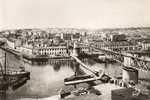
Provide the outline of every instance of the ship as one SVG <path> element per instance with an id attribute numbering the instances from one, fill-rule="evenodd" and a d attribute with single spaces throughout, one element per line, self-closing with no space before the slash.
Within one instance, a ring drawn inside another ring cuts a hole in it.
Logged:
<path id="1" fill-rule="evenodd" d="M 4 58 L 5 56 L 4 66 L 4 68 L 0 62 L 0 90 L 4 90 L 3 89 L 5 90 L 10 87 L 14 88 L 15 87 L 19 86 L 19 85 L 24 83 L 28 80 L 30 79 L 30 72 L 25 70 L 25 67 L 21 65 L 19 68 L 13 69 L 15 68 L 11 69 L 8 65 L 7 67 L 7 63 L 9 63 L 9 61 L 6 61 L 6 53 L 5 51 L 5 55 Z"/>

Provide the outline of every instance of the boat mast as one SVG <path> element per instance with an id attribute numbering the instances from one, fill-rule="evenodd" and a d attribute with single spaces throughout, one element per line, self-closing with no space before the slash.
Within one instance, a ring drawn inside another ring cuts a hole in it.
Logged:
<path id="1" fill-rule="evenodd" d="M 4 68 L 4 80 L 6 77 L 5 78 L 6 73 L 6 63 L 7 65 L 6 56 L 6 51 L 5 53 L 5 57 Z"/>
<path id="2" fill-rule="evenodd" d="M 25 65 L 23 58 L 23 53 L 21 51 L 20 56 L 20 67 L 24 69 L 24 65 Z"/>
<path id="3" fill-rule="evenodd" d="M 3 68 L 1 62 L 0 65 L 2 77 L 4 75 L 3 72 Z"/>

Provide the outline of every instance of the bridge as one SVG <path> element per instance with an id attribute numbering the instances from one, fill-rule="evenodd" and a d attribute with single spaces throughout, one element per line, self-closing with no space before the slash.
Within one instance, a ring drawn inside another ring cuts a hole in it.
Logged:
<path id="1" fill-rule="evenodd" d="M 95 71 L 88 66 L 83 63 L 80 59 L 73 55 L 69 55 L 77 61 L 75 62 L 78 62 L 81 66 L 82 67 L 91 72 L 94 76 L 90 78 L 85 79 L 81 79 L 70 81 L 65 82 L 65 85 L 72 85 L 82 83 L 94 81 L 103 79 L 102 78 L 104 74 L 105 75 L 104 71 L 102 69 L 101 72 L 99 72 Z M 84 77 L 83 76 L 83 78 L 84 78 Z"/>
<path id="2" fill-rule="evenodd" d="M 127 71 L 128 74 L 130 72 L 128 71 L 137 72 L 134 70 L 140 70 L 148 72 L 150 71 L 150 65 L 149 67 L 150 61 L 150 59 L 140 58 L 135 54 L 133 53 L 122 52 L 118 52 L 108 49 L 101 48 L 96 45 L 92 44 L 83 44 L 88 46 L 89 46 L 89 47 L 98 52 L 100 52 L 99 54 L 103 53 L 108 56 L 112 58 L 118 62 L 122 65 L 123 69 Z M 86 65 L 79 59 L 78 58 L 78 54 L 79 50 L 77 44 L 76 46 L 74 42 L 74 48 L 72 52 L 72 55 L 69 55 L 73 58 L 84 68 L 87 70 L 88 70 L 94 74 L 95 76 L 95 77 L 99 77 L 98 72 L 91 69 L 90 68 L 90 67 Z M 10 51 L 14 53 L 16 55 L 20 55 L 20 52 L 14 51 L 14 50 L 9 48 L 5 48 L 0 46 L 1 48 L 2 49 L 9 52 Z M 91 79 L 90 81 L 97 80 L 96 78 L 95 79 Z M 132 77 L 131 75 L 128 76 Z M 137 74 L 136 72 L 135 74 Z"/>
<path id="3" fill-rule="evenodd" d="M 108 56 L 113 59 L 115 60 L 122 65 L 123 72 L 122 77 L 123 81 L 130 82 L 128 81 L 132 80 L 136 83 L 138 83 L 138 71 L 141 70 L 147 72 L 149 72 L 150 70 L 150 59 L 146 59 L 141 57 L 139 57 L 135 54 L 133 53 L 123 52 L 119 52 L 108 49 L 100 48 L 93 44 L 85 44 L 83 45 L 87 45 L 94 50 L 101 53 L 98 54 L 104 53 L 107 57 Z M 79 50 L 77 45 L 78 44 L 74 45 L 74 49 L 73 49 L 71 57 L 75 59 L 80 65 L 94 74 L 96 78 L 95 78 L 96 79 L 83 80 L 75 81 L 74 83 L 79 83 L 83 82 L 92 81 L 96 80 L 97 77 L 99 80 L 100 78 L 97 73 L 98 73 L 98 72 L 91 70 L 89 66 L 85 65 L 82 61 L 81 62 L 79 58 L 78 60 L 78 56 Z M 68 83 L 71 84 L 72 84 L 72 83 Z"/>
<path id="4" fill-rule="evenodd" d="M 85 44 L 81 43 L 76 43 L 76 47 L 74 48 L 77 48 L 77 45 L 85 45 L 87 46 L 93 50 L 92 52 L 93 52 L 100 55 L 103 53 L 104 54 L 108 57 L 113 59 L 119 63 L 124 67 L 128 67 L 133 68 L 139 70 L 146 71 L 144 72 L 149 72 L 150 70 L 150 58 L 143 58 L 138 56 L 142 56 L 139 54 L 139 51 L 138 53 L 134 51 L 132 52 L 133 51 L 127 52 L 123 52 L 119 51 L 119 52 L 111 50 L 112 49 L 102 48 L 100 47 L 95 44 L 89 43 L 90 44 L 83 43 Z M 78 52 L 74 52 L 72 53 L 76 53 Z"/>
<path id="5" fill-rule="evenodd" d="M 150 61 L 150 59 L 142 58 L 139 57 L 135 54 L 134 53 L 120 52 L 113 51 L 109 49 L 100 48 L 94 45 L 90 45 L 88 46 L 97 51 L 98 51 L 102 52 L 106 55 L 112 58 L 124 66 L 129 67 L 131 67 L 138 70 L 146 71 L 146 72 L 150 71 L 150 65 L 149 67 Z"/>

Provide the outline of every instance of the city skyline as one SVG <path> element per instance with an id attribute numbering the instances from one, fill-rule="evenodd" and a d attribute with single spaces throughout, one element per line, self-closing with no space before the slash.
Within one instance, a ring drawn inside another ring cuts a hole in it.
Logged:
<path id="1" fill-rule="evenodd" d="M 23 28 L 47 28 L 51 27 L 68 28 L 89 28 L 93 29 L 102 28 L 107 28 L 138 27 L 149 27 L 150 25 L 150 14 L 148 11 L 149 6 L 150 2 L 149 0 L 131 0 L 133 1 L 125 0 L 93 0 L 60 0 L 43 0 L 15 0 L 11 1 L 5 0 L 1 0 L 1 4 L 0 23 L 1 29 Z"/>

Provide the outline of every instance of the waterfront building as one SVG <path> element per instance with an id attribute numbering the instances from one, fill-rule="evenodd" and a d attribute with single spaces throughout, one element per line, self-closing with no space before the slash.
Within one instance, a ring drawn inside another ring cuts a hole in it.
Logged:
<path id="1" fill-rule="evenodd" d="M 106 49 L 108 49 L 118 51 L 129 51 L 138 50 L 139 48 L 140 47 L 136 44 L 133 44 L 129 42 L 125 41 L 121 42 L 111 42 L 107 41 L 107 42 L 100 41 L 98 42 L 94 42 L 94 45 L 99 48 Z"/>
<path id="2" fill-rule="evenodd" d="M 140 46 L 141 46 L 143 51 L 146 51 L 150 50 L 150 39 L 146 39 L 140 42 L 138 42 Z"/>
<path id="3" fill-rule="evenodd" d="M 20 52 L 23 52 L 21 53 L 29 55 L 42 56 L 57 57 L 57 56 L 64 57 L 68 57 L 69 56 L 69 52 L 67 46 L 52 46 L 48 47 L 44 46 L 43 47 L 39 47 L 25 46 L 27 47 L 23 46 L 19 48 Z M 80 53 L 84 53 L 89 51 L 89 48 L 85 46 L 81 46 L 79 47 L 80 49 Z"/>
<path id="4" fill-rule="evenodd" d="M 33 54 L 39 56 L 37 55 L 42 56 L 42 55 L 53 56 L 68 56 L 68 52 L 66 46 L 54 46 L 50 47 L 43 47 L 39 48 L 41 47 L 38 48 L 34 48 L 33 53 Z"/>

